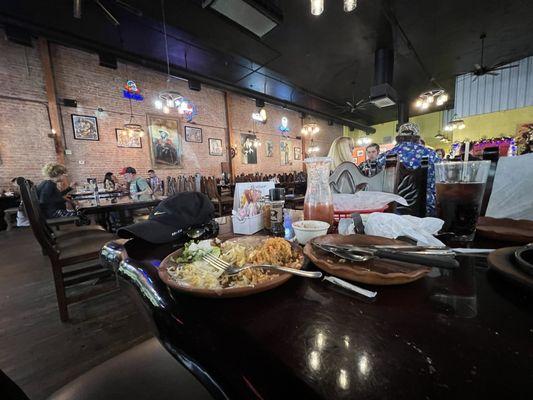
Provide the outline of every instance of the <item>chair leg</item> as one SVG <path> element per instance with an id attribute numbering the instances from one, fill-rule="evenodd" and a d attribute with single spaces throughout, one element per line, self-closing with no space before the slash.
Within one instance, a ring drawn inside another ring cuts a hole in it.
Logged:
<path id="1" fill-rule="evenodd" d="M 54 283 L 58 305 L 59 312 L 61 321 L 66 322 L 69 320 L 68 307 L 66 299 L 66 294 L 61 268 L 58 262 L 52 261 L 52 268 L 54 280 Z"/>

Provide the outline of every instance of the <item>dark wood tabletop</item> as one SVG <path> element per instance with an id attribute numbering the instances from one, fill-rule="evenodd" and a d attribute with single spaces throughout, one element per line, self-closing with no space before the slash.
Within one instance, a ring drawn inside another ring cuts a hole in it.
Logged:
<path id="1" fill-rule="evenodd" d="M 216 398 L 247 399 L 349 399 L 530 398 L 533 379 L 533 294 L 527 289 L 506 281 L 487 269 L 486 258 L 460 258 L 461 268 L 455 271 L 434 269 L 425 278 L 407 285 L 370 287 L 378 292 L 375 301 L 370 302 L 321 281 L 294 277 L 279 288 L 249 297 L 228 299 L 202 299 L 170 291 L 158 277 L 157 268 L 161 260 L 179 245 L 154 246 L 132 239 L 123 246 L 113 243 L 104 250 L 126 260 L 118 270 L 122 282 L 144 306 L 161 341 L 171 354 L 194 373 Z M 222 236 L 231 236 L 229 223 L 221 226 Z"/>
<path id="2" fill-rule="evenodd" d="M 144 195 L 134 197 L 126 196 L 111 198 L 101 198 L 98 205 L 94 200 L 81 200 L 77 201 L 77 209 L 84 212 L 86 214 L 91 214 L 104 213 L 113 211 L 130 210 L 138 209 L 148 207 L 152 207 L 157 205 L 166 197 L 162 196 Z"/>

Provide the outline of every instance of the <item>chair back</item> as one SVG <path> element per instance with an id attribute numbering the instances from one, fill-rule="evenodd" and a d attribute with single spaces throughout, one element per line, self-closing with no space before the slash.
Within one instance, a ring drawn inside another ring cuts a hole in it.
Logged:
<path id="1" fill-rule="evenodd" d="M 393 157 L 387 157 L 385 167 L 378 173 L 371 177 L 365 176 L 353 162 L 344 162 L 339 165 L 330 176 L 329 182 L 332 193 L 352 194 L 364 188 L 363 190 L 389 192 L 394 192 L 395 184 L 395 173 L 397 165 L 395 154 Z"/>
<path id="2" fill-rule="evenodd" d="M 492 190 L 497 166 L 499 158 L 499 147 L 488 147 L 483 150 L 483 160 L 487 160 L 491 161 L 491 165 L 489 171 L 486 184 L 480 212 L 480 215 L 484 216 L 487 210 L 488 204 Z"/>
<path id="3" fill-rule="evenodd" d="M 398 194 L 406 199 L 408 206 L 404 206 L 399 204 L 396 205 L 396 212 L 402 215 L 411 215 L 419 217 L 426 217 L 427 189 L 427 185 L 429 161 L 428 157 L 423 157 L 419 168 L 414 169 L 408 168 L 403 163 L 398 163 L 394 193 Z"/>
<path id="4" fill-rule="evenodd" d="M 58 254 L 55 248 L 55 241 L 40 208 L 36 188 L 31 182 L 20 176 L 17 180 L 20 190 L 22 201 L 24 205 L 26 213 L 30 222 L 31 229 L 38 242 L 48 255 Z"/>

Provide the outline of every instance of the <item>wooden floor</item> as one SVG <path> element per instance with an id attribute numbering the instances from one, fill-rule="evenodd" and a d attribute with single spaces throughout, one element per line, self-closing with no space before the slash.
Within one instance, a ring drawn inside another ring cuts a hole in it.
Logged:
<path id="1" fill-rule="evenodd" d="M 0 231 L 0 368 L 23 389 L 32 400 L 44 399 L 57 389 L 84 372 L 110 358 L 151 337 L 148 326 L 133 302 L 124 292 L 118 291 L 81 303 L 69 306 L 71 321 L 67 323 L 60 322 L 48 258 L 41 255 L 39 246 L 28 228 L 17 228 L 10 232 Z"/>

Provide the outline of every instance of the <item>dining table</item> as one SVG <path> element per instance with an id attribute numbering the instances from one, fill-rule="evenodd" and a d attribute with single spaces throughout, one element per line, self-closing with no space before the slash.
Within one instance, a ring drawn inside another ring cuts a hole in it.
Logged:
<path id="1" fill-rule="evenodd" d="M 159 278 L 158 268 L 163 258 L 183 245 L 179 242 L 162 245 L 152 245 L 138 238 L 123 242 L 108 242 L 102 250 L 101 262 L 116 271 L 123 289 L 129 291 L 151 322 L 156 336 L 173 357 L 187 368 L 218 399 L 357 399 L 530 398 L 533 379 L 533 292 L 506 279 L 488 268 L 486 257 L 458 257 L 460 267 L 453 270 L 434 268 L 423 278 L 405 285 L 375 286 L 355 284 L 378 292 L 372 301 L 320 280 L 294 277 L 275 289 L 241 298 L 200 298 L 172 290 Z M 230 217 L 219 220 L 219 236 L 222 240 L 233 237 Z M 480 239 L 472 245 L 480 247 L 494 246 Z M 307 259 L 304 269 L 317 270 Z"/>
<path id="2" fill-rule="evenodd" d="M 133 217 L 132 212 L 138 210 L 145 209 L 149 210 L 159 204 L 167 196 L 149 195 L 132 196 L 126 195 L 121 196 L 101 198 L 98 202 L 93 199 L 76 200 L 76 209 L 86 215 L 94 215 L 97 223 L 103 226 L 110 231 L 114 231 L 119 227 L 133 223 Z"/>

